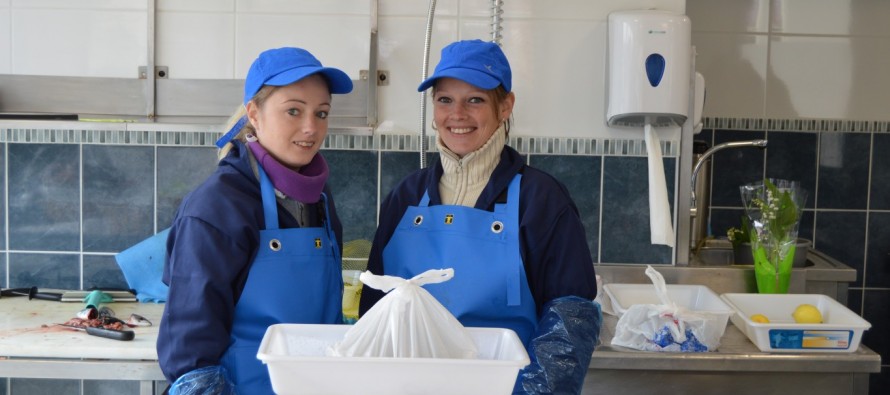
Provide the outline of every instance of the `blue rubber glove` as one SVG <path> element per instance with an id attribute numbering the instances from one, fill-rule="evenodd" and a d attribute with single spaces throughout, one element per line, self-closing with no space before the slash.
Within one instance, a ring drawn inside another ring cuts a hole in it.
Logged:
<path id="1" fill-rule="evenodd" d="M 172 384 L 168 390 L 168 395 L 237 395 L 233 384 L 228 380 L 226 369 L 219 365 L 214 366 L 208 366 L 191 371 L 181 376 Z"/>
<path id="2" fill-rule="evenodd" d="M 520 371 L 513 391 L 513 395 L 534 394 L 580 394 L 594 349 L 598 341 L 602 320 L 601 308 L 598 303 L 575 296 L 553 299 L 544 306 L 537 330 L 529 345 L 529 355 L 531 363 Z"/>
<path id="3" fill-rule="evenodd" d="M 109 294 L 105 293 L 100 290 L 94 290 L 86 295 L 83 301 L 87 308 L 92 307 L 98 310 L 101 304 L 113 302 L 113 298 Z"/>

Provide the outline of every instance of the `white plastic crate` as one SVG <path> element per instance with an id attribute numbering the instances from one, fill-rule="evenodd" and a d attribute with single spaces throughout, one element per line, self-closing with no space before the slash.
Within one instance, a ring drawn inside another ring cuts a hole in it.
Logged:
<path id="1" fill-rule="evenodd" d="M 727 324 L 730 318 L 735 312 L 730 306 L 723 302 L 719 296 L 706 286 L 702 285 L 676 284 L 665 284 L 668 296 L 672 301 L 688 310 L 707 314 L 709 321 L 713 324 L 711 332 L 722 339 Z M 612 309 L 617 316 L 622 316 L 630 306 L 637 304 L 651 304 L 658 305 L 662 303 L 657 295 L 653 284 L 638 284 L 613 283 L 604 285 L 604 290 L 611 301 Z"/>
<path id="2" fill-rule="evenodd" d="M 512 330 L 497 328 L 467 328 L 479 351 L 478 359 L 393 358 L 337 357 L 326 355 L 327 349 L 342 339 L 351 326 L 342 325 L 277 324 L 268 328 L 261 343 L 257 357 L 267 365 L 274 391 L 280 395 L 301 394 L 347 395 L 362 394 L 449 394 L 510 394 L 520 369 L 529 364 L 529 357 L 517 335 Z"/>
<path id="3" fill-rule="evenodd" d="M 732 308 L 721 300 L 719 296 L 706 286 L 702 285 L 666 284 L 668 296 L 673 302 L 690 310 L 710 312 L 724 316 L 728 319 L 735 312 Z M 611 300 L 612 308 L 619 317 L 633 304 L 662 304 L 655 292 L 655 287 L 651 284 L 628 284 L 617 283 L 604 285 L 604 289 Z"/>
<path id="4" fill-rule="evenodd" d="M 761 351 L 787 353 L 826 352 L 853 352 L 857 350 L 864 331 L 872 325 L 858 315 L 830 297 L 817 294 L 753 294 L 727 293 L 720 297 L 736 311 L 731 320 Z M 794 321 L 792 314 L 800 304 L 812 304 L 822 313 L 823 324 L 799 324 Z M 769 323 L 754 322 L 749 318 L 755 314 L 761 314 L 769 318 Z"/>

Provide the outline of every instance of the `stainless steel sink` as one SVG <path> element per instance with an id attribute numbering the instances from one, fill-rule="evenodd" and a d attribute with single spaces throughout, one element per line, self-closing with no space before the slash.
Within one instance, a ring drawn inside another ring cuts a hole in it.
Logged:
<path id="1" fill-rule="evenodd" d="M 727 240 L 719 239 L 706 239 L 700 247 L 696 250 L 691 251 L 690 266 L 718 266 L 733 265 L 735 260 L 731 243 Z"/>
<path id="2" fill-rule="evenodd" d="M 711 238 L 704 240 L 699 248 L 691 250 L 691 255 L 690 266 L 714 266 L 737 265 L 733 248 L 731 242 L 726 239 L 715 239 Z M 808 254 L 812 244 L 809 240 L 798 239 L 797 253 L 804 251 Z M 813 266 L 814 262 L 810 261 L 808 255 L 805 260 L 795 259 L 794 267 L 806 267 Z M 749 253 L 748 257 L 749 263 L 751 258 Z M 748 263 L 743 265 L 749 266 L 752 264 Z"/>
<path id="3" fill-rule="evenodd" d="M 668 284 L 697 284 L 706 285 L 718 294 L 727 293 L 757 293 L 753 265 L 735 265 L 731 243 L 727 240 L 707 240 L 698 250 L 691 253 L 688 266 L 674 265 L 653 265 L 663 276 Z M 848 286 L 857 279 L 857 271 L 817 250 L 811 248 L 807 250 L 806 266 L 793 268 L 789 293 L 823 294 L 831 297 L 846 305 Z M 651 280 L 645 274 L 646 265 L 617 264 L 601 264 L 596 266 L 596 273 L 601 275 L 604 283 L 623 283 L 650 284 Z"/>

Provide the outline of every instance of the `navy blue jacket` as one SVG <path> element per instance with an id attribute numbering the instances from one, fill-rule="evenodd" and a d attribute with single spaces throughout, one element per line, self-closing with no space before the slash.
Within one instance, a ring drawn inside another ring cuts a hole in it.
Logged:
<path id="1" fill-rule="evenodd" d="M 235 140 L 235 146 L 219 164 L 215 172 L 198 187 L 184 198 L 174 219 L 168 239 L 163 281 L 169 286 L 169 293 L 160 327 L 157 348 L 160 366 L 167 379 L 172 382 L 185 373 L 201 367 L 219 365 L 219 360 L 228 347 L 235 306 L 245 285 L 249 270 L 258 249 L 259 231 L 265 227 L 259 182 L 251 167 L 247 146 Z M 324 191 L 328 197 L 331 223 L 342 252 L 342 230 L 329 189 L 326 185 Z M 311 226 L 321 226 L 325 213 L 321 203 L 308 205 Z M 299 227 L 296 219 L 278 204 L 279 227 L 284 228 Z M 267 303 L 312 303 L 312 301 L 297 301 L 287 295 L 270 295 Z"/>
<path id="2" fill-rule="evenodd" d="M 522 156 L 511 147 L 505 145 L 498 164 L 476 203 L 475 208 L 493 211 L 496 202 L 501 203 L 506 199 L 507 188 L 515 175 L 522 171 L 520 195 L 520 250 L 531 291 L 536 303 L 539 315 L 544 304 L 554 299 L 566 296 L 577 296 L 591 301 L 596 295 L 595 272 L 586 239 L 585 231 L 576 207 L 564 185 L 547 173 L 526 165 Z M 378 228 L 373 243 L 368 263 L 368 270 L 375 274 L 383 274 L 383 251 L 408 206 L 417 206 L 425 191 L 429 191 L 430 205 L 442 205 L 438 185 L 443 172 L 442 164 L 437 161 L 433 166 L 416 171 L 404 179 L 390 193 L 382 204 Z M 360 301 L 360 310 L 362 314 L 372 307 L 383 295 L 380 291 L 365 287 Z M 424 251 L 417 251 L 418 259 L 422 259 Z"/>

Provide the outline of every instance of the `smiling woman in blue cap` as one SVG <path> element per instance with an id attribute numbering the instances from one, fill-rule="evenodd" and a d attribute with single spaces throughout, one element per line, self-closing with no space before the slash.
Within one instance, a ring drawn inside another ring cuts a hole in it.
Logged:
<path id="1" fill-rule="evenodd" d="M 327 133 L 332 94 L 350 93 L 353 81 L 339 69 L 324 67 L 311 53 L 299 48 L 278 48 L 262 52 L 252 65 L 245 80 L 243 105 L 232 119 L 230 130 L 218 142 L 221 159 L 215 172 L 181 202 L 169 233 L 163 280 L 170 288 L 160 328 L 157 349 L 161 369 L 171 384 L 169 394 L 273 394 L 266 367 L 255 357 L 267 326 L 281 322 L 334 324 L 342 322 L 341 226 L 327 185 L 328 167 L 319 150 Z"/>
<path id="2" fill-rule="evenodd" d="M 379 222 L 368 264 L 370 272 L 410 278 L 429 269 L 454 268 L 454 278 L 427 288 L 465 327 L 505 327 L 514 330 L 528 349 L 532 363 L 519 372 L 514 394 L 580 394 L 602 321 L 599 305 L 593 301 L 597 293 L 594 269 L 583 226 L 576 207 L 564 185 L 550 175 L 527 165 L 525 158 L 506 144 L 515 97 L 509 63 L 498 45 L 478 40 L 459 41 L 444 47 L 434 74 L 419 85 L 418 92 L 431 88 L 439 161 L 406 177 L 386 198 L 380 210 Z M 360 302 L 360 313 L 366 312 L 383 294 L 366 286 Z"/>

